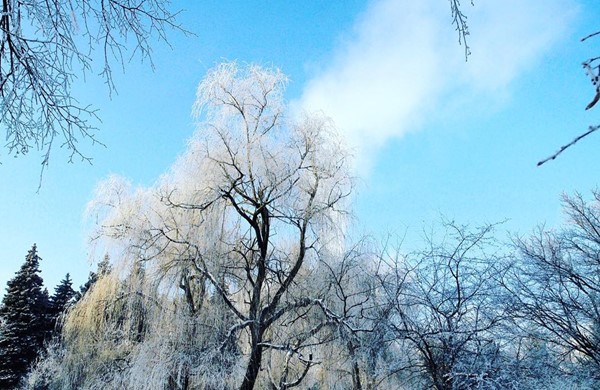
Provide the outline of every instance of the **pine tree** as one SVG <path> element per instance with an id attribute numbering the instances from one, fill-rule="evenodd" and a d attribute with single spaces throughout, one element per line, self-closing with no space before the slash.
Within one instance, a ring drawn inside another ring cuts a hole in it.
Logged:
<path id="1" fill-rule="evenodd" d="M 2 327 L 0 331 L 0 379 L 0 389 L 14 389 L 27 372 L 30 366 L 42 350 L 44 342 L 48 335 L 49 325 L 48 311 L 49 307 L 49 300 L 47 292 L 43 286 L 43 280 L 40 275 L 39 264 L 40 258 L 37 253 L 37 248 L 35 243 L 26 257 L 25 262 L 14 278 L 8 282 L 7 292 L 3 299 L 0 309 L 0 317 L 2 317 Z"/>
<path id="2" fill-rule="evenodd" d="M 72 281 L 68 272 L 65 277 L 55 289 L 55 292 L 50 301 L 50 312 L 52 329 L 56 330 L 56 324 L 60 315 L 64 312 L 66 308 L 72 304 L 77 293 L 72 289 Z"/>

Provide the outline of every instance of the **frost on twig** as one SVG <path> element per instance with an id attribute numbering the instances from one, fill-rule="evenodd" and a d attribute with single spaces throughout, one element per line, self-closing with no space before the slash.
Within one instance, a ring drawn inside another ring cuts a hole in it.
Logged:
<path id="1" fill-rule="evenodd" d="M 457 31 L 458 35 L 458 40 L 460 45 L 464 45 L 465 55 L 465 60 L 467 60 L 469 55 L 471 54 L 469 44 L 468 46 L 467 37 L 470 33 L 469 32 L 467 21 L 467 16 L 463 12 L 461 8 L 460 0 L 449 0 L 450 4 L 452 23 L 455 27 L 455 31 Z M 473 1 L 470 1 L 471 5 L 474 5 Z"/>
<path id="2" fill-rule="evenodd" d="M 116 90 L 112 75 L 113 66 L 121 67 L 135 55 L 152 63 L 152 39 L 166 41 L 166 30 L 175 29 L 188 33 L 176 22 L 177 12 L 173 13 L 168 8 L 168 0 L 113 0 L 105 1 L 79 0 L 33 1 L 3 0 L 0 10 L 0 120 L 5 146 L 9 155 L 18 156 L 37 150 L 42 156 L 41 166 L 48 166 L 53 145 L 65 148 L 70 154 L 69 159 L 78 158 L 89 162 L 90 158 L 81 153 L 79 143 L 83 138 L 98 144 L 96 136 L 97 110 L 91 106 L 78 101 L 72 93 L 73 82 L 80 76 L 85 77 L 88 72 L 97 72 L 104 80 L 110 93 Z M 93 63 L 101 64 L 95 69 Z"/>

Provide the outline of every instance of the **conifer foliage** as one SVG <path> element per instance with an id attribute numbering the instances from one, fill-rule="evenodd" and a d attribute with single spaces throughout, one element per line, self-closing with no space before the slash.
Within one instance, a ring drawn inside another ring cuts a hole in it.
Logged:
<path id="1" fill-rule="evenodd" d="M 0 370 L 0 389 L 14 389 L 27 372 L 31 364 L 37 357 L 49 332 L 49 297 L 43 286 L 43 280 L 40 274 L 39 264 L 40 258 L 37 253 L 37 248 L 35 243 L 27 254 L 25 262 L 14 278 L 7 283 L 7 289 L 0 308 L 0 316 L 2 320 L 2 325 L 0 329 Z"/>
<path id="2" fill-rule="evenodd" d="M 55 294 L 51 297 L 49 310 L 51 321 L 52 328 L 55 328 L 59 317 L 74 301 L 76 294 L 72 287 L 72 281 L 68 272 L 65 277 L 55 289 Z"/>

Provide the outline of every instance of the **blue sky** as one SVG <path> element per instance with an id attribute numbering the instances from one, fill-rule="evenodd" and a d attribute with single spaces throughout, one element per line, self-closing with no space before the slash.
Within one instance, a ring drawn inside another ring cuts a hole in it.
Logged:
<path id="1" fill-rule="evenodd" d="M 286 95 L 292 109 L 321 109 L 333 117 L 356 157 L 356 171 L 360 179 L 354 207 L 357 230 L 382 236 L 388 233 L 406 234 L 406 246 L 418 245 L 421 228 L 436 222 L 442 215 L 462 223 L 477 224 L 507 220 L 501 229 L 525 234 L 541 222 L 551 227 L 562 223 L 559 194 L 577 191 L 587 194 L 597 186 L 599 135 L 593 135 L 541 168 L 535 164 L 599 120 L 598 108 L 584 111 L 594 92 L 580 65 L 584 59 L 599 54 L 598 38 L 582 44 L 578 39 L 597 29 L 600 11 L 593 1 L 559 0 L 490 0 L 464 4 L 471 27 L 470 43 L 472 54 L 468 62 L 453 30 L 447 1 L 364 0 L 287 2 L 214 0 L 198 2 L 174 1 L 173 7 L 186 9 L 179 20 L 197 35 L 189 38 L 175 32 L 169 35 L 171 46 L 155 44 L 154 70 L 134 60 L 123 73 L 115 73 L 118 94 L 109 98 L 103 82 L 92 74 L 77 83 L 74 93 L 83 102 L 95 104 L 102 119 L 98 136 L 107 148 L 82 142 L 82 149 L 93 158 L 93 165 L 77 162 L 68 165 L 66 152 L 56 148 L 37 194 L 41 158 L 35 154 L 15 159 L 2 152 L 0 170 L 0 287 L 15 274 L 32 244 L 37 243 L 42 262 L 42 275 L 50 291 L 68 271 L 78 286 L 84 282 L 91 268 L 83 213 L 97 182 L 111 174 L 123 175 L 138 185 L 149 185 L 182 154 L 194 128 L 191 112 L 196 86 L 208 69 L 223 61 L 253 62 L 281 68 L 292 79 Z"/>

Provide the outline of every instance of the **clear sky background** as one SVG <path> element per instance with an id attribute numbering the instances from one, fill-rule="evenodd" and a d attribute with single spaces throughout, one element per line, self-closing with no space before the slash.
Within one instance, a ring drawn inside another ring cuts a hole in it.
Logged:
<path id="1" fill-rule="evenodd" d="M 437 222 L 441 216 L 474 225 L 507 220 L 500 230 L 525 234 L 541 223 L 553 228 L 563 222 L 559 195 L 578 191 L 586 195 L 598 185 L 600 133 L 591 136 L 540 168 L 536 164 L 594 124 L 600 123 L 600 107 L 583 111 L 595 93 L 580 64 L 585 58 L 600 55 L 600 37 L 581 44 L 580 38 L 600 28 L 600 6 L 594 1 L 562 0 L 476 0 L 474 7 L 463 1 L 470 25 L 471 55 L 467 63 L 452 24 L 447 0 L 242 1 L 233 0 L 173 1 L 173 9 L 184 8 L 179 21 L 197 36 L 187 37 L 174 31 L 170 36 L 171 46 L 155 44 L 154 69 L 135 60 L 115 76 L 118 92 L 110 99 L 103 81 L 92 74 L 78 82 L 74 92 L 81 102 L 91 103 L 99 110 L 98 137 L 107 147 L 81 142 L 82 150 L 93 158 L 93 165 L 77 162 L 68 165 L 66 152 L 56 148 L 37 194 L 41 157 L 33 153 L 16 159 L 0 151 L 0 288 L 19 268 L 32 244 L 38 244 L 43 278 L 50 291 L 70 271 L 76 286 L 84 283 L 93 266 L 88 251 L 86 222 L 83 213 L 97 183 L 110 174 L 121 174 L 137 185 L 149 185 L 177 159 L 195 128 L 190 114 L 197 84 L 208 70 L 221 61 L 234 60 L 279 67 L 292 79 L 286 96 L 293 109 L 320 109 L 331 115 L 352 147 L 360 180 L 355 201 L 356 229 L 382 237 L 389 233 L 404 235 L 407 246 L 417 246 L 422 227 Z"/>

